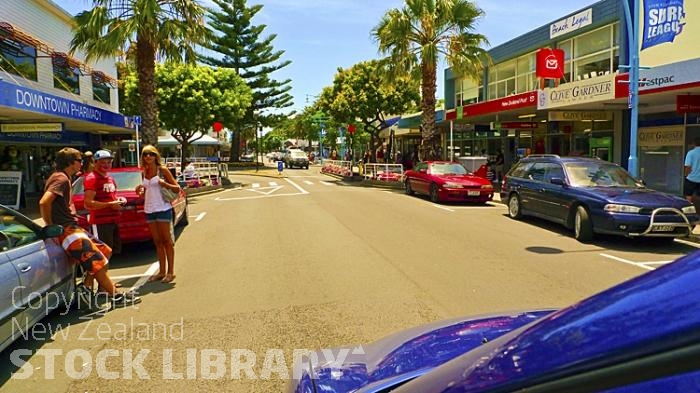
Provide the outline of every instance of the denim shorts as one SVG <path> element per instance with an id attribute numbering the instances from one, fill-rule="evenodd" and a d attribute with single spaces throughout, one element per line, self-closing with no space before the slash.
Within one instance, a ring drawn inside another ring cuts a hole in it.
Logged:
<path id="1" fill-rule="evenodd" d="M 150 213 L 146 213 L 146 223 L 161 222 L 172 222 L 173 218 L 173 209 L 169 209 L 167 210 L 158 212 Z"/>

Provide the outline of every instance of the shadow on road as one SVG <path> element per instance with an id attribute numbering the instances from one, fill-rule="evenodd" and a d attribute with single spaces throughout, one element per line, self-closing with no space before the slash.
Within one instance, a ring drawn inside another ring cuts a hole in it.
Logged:
<path id="1" fill-rule="evenodd" d="M 620 236 L 606 235 L 596 235 L 593 241 L 589 242 L 588 244 L 600 247 L 602 249 L 609 250 L 635 252 L 644 252 L 656 254 L 687 254 L 698 250 L 698 248 L 679 242 L 667 242 L 669 239 L 661 238 L 629 238 Z M 561 225 L 542 219 L 531 217 L 525 217 L 521 221 L 555 233 L 565 237 L 573 238 L 573 231 L 566 228 Z M 532 247 L 527 251 L 543 254 L 554 254 L 558 253 L 556 248 L 550 249 L 547 247 Z M 591 250 L 582 250 L 579 252 L 588 252 Z M 568 253 L 572 251 L 560 251 Z M 509 217 L 505 213 L 504 217 Z"/>

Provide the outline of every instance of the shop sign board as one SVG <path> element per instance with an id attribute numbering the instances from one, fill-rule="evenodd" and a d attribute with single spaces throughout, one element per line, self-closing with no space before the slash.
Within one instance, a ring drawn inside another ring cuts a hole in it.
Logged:
<path id="1" fill-rule="evenodd" d="M 0 174 L 0 204 L 11 207 L 15 209 L 19 209 L 21 187 L 22 173 L 21 171 L 2 171 Z"/>
<path id="2" fill-rule="evenodd" d="M 63 123 L 12 123 L 10 124 L 0 124 L 0 131 L 3 132 L 59 132 L 63 131 Z"/>
<path id="3" fill-rule="evenodd" d="M 589 25 L 593 23 L 593 16 L 592 7 L 583 11 L 551 24 L 550 27 L 550 39 L 552 39 L 572 32 Z"/>
<path id="4" fill-rule="evenodd" d="M 685 138 L 684 130 L 682 126 L 675 126 L 671 127 L 660 127 L 640 128 L 638 134 L 638 145 L 641 147 L 651 147 L 674 146 L 683 146 Z"/>
<path id="5" fill-rule="evenodd" d="M 643 0 L 643 6 L 639 7 L 641 25 L 639 41 L 640 45 L 640 65 L 648 67 L 657 67 L 661 65 L 681 62 L 686 60 L 700 58 L 700 47 L 697 43 L 697 37 L 700 37 L 700 2 L 696 0 Z"/>
<path id="6" fill-rule="evenodd" d="M 558 87 L 544 89 L 539 91 L 539 97 L 537 103 L 537 109 L 549 109 L 587 103 L 599 102 L 614 99 L 615 97 L 615 75 L 611 74 L 589 79 L 567 83 Z"/>
<path id="7" fill-rule="evenodd" d="M 537 92 L 533 91 L 502 98 L 469 105 L 463 107 L 463 117 L 481 115 L 500 112 L 514 109 L 518 109 L 532 107 L 536 105 Z"/>
<path id="8" fill-rule="evenodd" d="M 37 90 L 0 80 L 0 106 L 10 107 L 16 109 L 79 120 L 92 122 L 117 127 L 125 127 L 126 117 L 120 114 L 62 97 L 54 95 Z"/>
<path id="9" fill-rule="evenodd" d="M 548 114 L 548 121 L 590 121 L 594 120 L 603 121 L 613 121 L 613 113 L 609 111 L 549 111 Z"/>
<path id="10" fill-rule="evenodd" d="M 700 95 L 678 95 L 676 102 L 676 111 L 681 114 L 688 113 L 700 113 Z"/>

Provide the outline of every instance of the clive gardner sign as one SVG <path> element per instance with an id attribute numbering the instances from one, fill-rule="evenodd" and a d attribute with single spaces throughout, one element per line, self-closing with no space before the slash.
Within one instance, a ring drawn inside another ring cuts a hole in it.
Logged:
<path id="1" fill-rule="evenodd" d="M 88 121 L 105 125 L 124 128 L 125 126 L 125 117 L 121 114 L 109 111 L 96 107 L 22 86 L 12 84 L 4 81 L 0 81 L 0 105 L 17 109 L 24 110 L 79 120 Z"/>

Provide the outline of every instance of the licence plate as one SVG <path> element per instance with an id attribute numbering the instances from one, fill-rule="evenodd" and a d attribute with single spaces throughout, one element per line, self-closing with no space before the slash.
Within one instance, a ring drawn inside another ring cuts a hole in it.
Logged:
<path id="1" fill-rule="evenodd" d="M 652 227 L 652 231 L 655 232 L 670 232 L 674 231 L 675 227 L 670 225 L 656 225 Z"/>
<path id="2" fill-rule="evenodd" d="M 480 191 L 468 191 L 468 196 L 478 196 L 480 195 Z"/>

